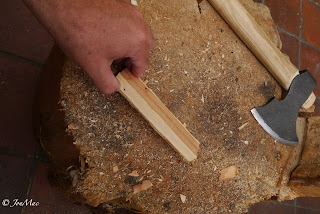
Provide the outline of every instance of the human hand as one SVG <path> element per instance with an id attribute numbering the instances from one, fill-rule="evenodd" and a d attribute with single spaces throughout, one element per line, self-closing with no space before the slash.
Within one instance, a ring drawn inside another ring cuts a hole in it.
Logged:
<path id="1" fill-rule="evenodd" d="M 154 45 L 154 41 L 151 29 L 147 26 L 141 13 L 127 1 L 121 0 L 53 0 L 49 1 L 45 0 L 23 0 L 27 5 L 51 34 L 65 53 L 84 69 L 100 92 L 107 94 L 112 93 L 120 89 L 120 84 L 111 71 L 110 66 L 114 60 L 127 58 L 126 64 L 131 67 L 131 71 L 135 76 L 140 77 L 144 72 L 147 66 L 149 52 Z"/>

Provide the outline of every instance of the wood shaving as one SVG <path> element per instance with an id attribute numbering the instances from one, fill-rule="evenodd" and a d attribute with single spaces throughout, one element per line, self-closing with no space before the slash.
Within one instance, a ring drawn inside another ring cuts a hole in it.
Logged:
<path id="1" fill-rule="evenodd" d="M 180 194 L 180 198 L 183 204 L 184 203 L 186 202 L 186 196 L 182 194 Z"/>
<path id="2" fill-rule="evenodd" d="M 131 4 L 135 6 L 138 6 L 137 0 L 131 0 Z"/>
<path id="3" fill-rule="evenodd" d="M 138 177 L 139 175 L 137 171 L 135 170 L 128 174 L 129 176 Z"/>
<path id="4" fill-rule="evenodd" d="M 138 193 L 142 191 L 144 191 L 148 189 L 153 186 L 153 185 L 150 180 L 144 180 L 142 183 L 142 184 L 137 185 L 133 186 L 134 194 Z"/>
<path id="5" fill-rule="evenodd" d="M 220 174 L 221 173 L 219 180 L 222 181 L 230 179 L 236 177 L 238 174 L 238 170 L 236 166 L 234 165 L 229 167 L 228 167 L 222 170 L 221 170 Z"/>
<path id="6" fill-rule="evenodd" d="M 79 177 L 79 170 L 72 170 L 71 172 L 70 170 L 70 175 L 72 178 L 72 186 L 75 187 L 77 185 Z"/>
<path id="7" fill-rule="evenodd" d="M 245 123 L 238 128 L 238 130 L 241 130 L 246 127 L 249 123 L 247 122 Z"/>
<path id="8" fill-rule="evenodd" d="M 115 172 L 119 171 L 118 166 L 114 166 L 113 168 L 113 172 Z"/>

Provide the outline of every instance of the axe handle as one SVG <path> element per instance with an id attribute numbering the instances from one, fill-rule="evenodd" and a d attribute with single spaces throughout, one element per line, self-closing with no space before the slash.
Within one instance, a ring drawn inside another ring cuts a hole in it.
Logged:
<path id="1" fill-rule="evenodd" d="M 255 55 L 269 71 L 279 83 L 282 87 L 288 90 L 294 78 L 299 74 L 299 70 L 290 62 L 289 58 L 284 55 L 275 45 L 269 38 L 256 22 L 247 11 L 239 2 L 238 0 L 208 0 L 211 4 L 240 38 Z M 303 105 L 302 107 L 306 109 L 312 106 L 315 100 L 315 95 L 312 93 L 308 99 Z"/>

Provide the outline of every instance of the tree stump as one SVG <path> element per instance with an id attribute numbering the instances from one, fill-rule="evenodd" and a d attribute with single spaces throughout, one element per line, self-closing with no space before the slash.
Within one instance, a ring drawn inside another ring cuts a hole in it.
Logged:
<path id="1" fill-rule="evenodd" d="M 290 188 L 291 188 L 301 196 L 320 197 L 320 152 L 319 154 L 320 148 L 320 117 L 313 117 L 308 119 L 308 124 L 307 129 L 306 140 L 301 160 L 298 167 L 293 171 L 289 184 Z"/>
<path id="2" fill-rule="evenodd" d="M 274 141 L 258 124 L 250 113 L 252 108 L 264 105 L 273 97 L 281 98 L 281 88 L 273 78 L 210 5 L 207 1 L 183 0 L 170 1 L 140 1 L 138 7 L 153 30 L 156 44 L 151 53 L 149 66 L 142 79 L 172 112 L 201 143 L 198 158 L 190 163 L 183 160 L 152 128 L 134 108 L 118 93 L 106 96 L 100 94 L 83 71 L 75 64 L 63 56 L 58 49 L 54 49 L 42 74 L 35 114 L 35 122 L 36 132 L 45 150 L 53 162 L 53 181 L 65 191 L 75 201 L 106 208 L 111 204 L 145 213 L 203 213 L 226 212 L 239 213 L 246 212 L 250 205 L 277 196 L 279 200 L 290 199 L 297 196 L 287 185 L 291 171 L 298 165 L 303 143 L 295 147 L 285 146 Z M 267 7 L 249 0 L 240 0 L 276 45 L 281 49 L 281 41 Z M 299 138 L 303 142 L 305 119 L 299 118 L 298 122 Z"/>

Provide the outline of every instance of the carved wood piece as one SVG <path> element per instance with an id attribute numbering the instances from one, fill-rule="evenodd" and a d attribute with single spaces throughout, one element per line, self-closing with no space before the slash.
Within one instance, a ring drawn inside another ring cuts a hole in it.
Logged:
<path id="1" fill-rule="evenodd" d="M 191 161 L 197 158 L 197 155 L 200 143 L 198 141 L 182 124 L 150 89 L 138 78 L 133 75 L 130 70 L 126 69 L 116 76 L 121 85 L 121 94 L 129 101 L 131 105 L 135 107 L 151 125 L 172 147 L 188 161 Z"/>

